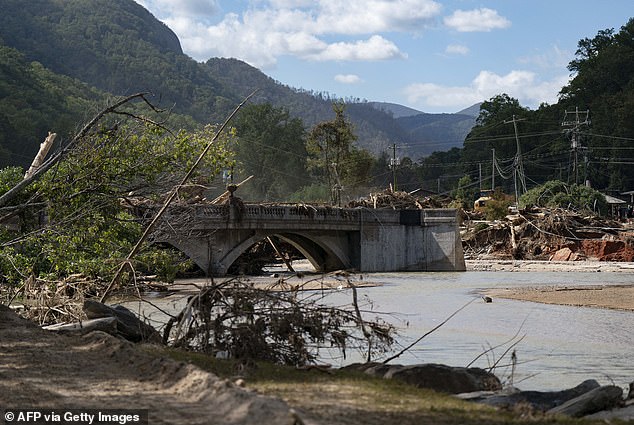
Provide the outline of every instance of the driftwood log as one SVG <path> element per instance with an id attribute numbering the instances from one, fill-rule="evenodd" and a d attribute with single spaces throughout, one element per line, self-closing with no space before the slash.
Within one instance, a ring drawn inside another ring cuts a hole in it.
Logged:
<path id="1" fill-rule="evenodd" d="M 113 317 L 103 317 L 105 318 L 92 319 L 80 322 L 67 324 L 56 324 L 42 327 L 43 329 L 63 333 L 76 333 L 85 334 L 94 331 L 102 331 L 111 334 L 117 334 L 117 319 Z"/>

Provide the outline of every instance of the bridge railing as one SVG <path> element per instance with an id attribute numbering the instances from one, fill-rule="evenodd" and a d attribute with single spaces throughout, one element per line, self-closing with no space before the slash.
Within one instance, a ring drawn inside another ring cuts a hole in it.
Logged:
<path id="1" fill-rule="evenodd" d="M 235 207 L 241 219 L 246 220 L 258 219 L 267 220 L 304 221 L 304 220 L 317 221 L 358 222 L 361 216 L 361 214 L 359 210 L 314 206 L 299 205 L 287 206 L 283 205 L 277 206 L 271 206 L 251 204 L 246 204 L 241 207 Z M 201 218 L 220 219 L 229 217 L 231 209 L 227 206 L 211 205 L 197 205 L 195 209 L 195 216 Z"/>
<path id="2" fill-rule="evenodd" d="M 402 210 L 358 208 L 352 209 L 299 204 L 295 205 L 264 205 L 258 204 L 222 205 L 197 204 L 184 207 L 176 207 L 169 210 L 168 214 L 185 220 L 195 227 L 204 228 L 211 226 L 231 227 L 240 228 L 246 227 L 257 228 L 268 228 L 301 227 L 318 229 L 327 228 L 337 228 L 343 230 L 358 230 L 359 226 L 374 225 L 382 226 L 417 225 L 422 226 L 446 223 L 451 224 L 456 220 L 455 210 L 436 209 L 416 210 Z"/>

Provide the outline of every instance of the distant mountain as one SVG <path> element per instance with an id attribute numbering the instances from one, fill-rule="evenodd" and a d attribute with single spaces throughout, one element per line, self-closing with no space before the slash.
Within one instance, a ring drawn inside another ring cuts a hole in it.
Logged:
<path id="1" fill-rule="evenodd" d="M 391 114 L 394 118 L 398 118 L 411 116 L 421 114 L 424 112 L 415 109 L 404 106 L 399 104 L 384 102 L 368 102 L 369 105 L 377 109 Z"/>
<path id="2" fill-rule="evenodd" d="M 419 114 L 412 116 L 404 117 L 396 119 L 397 123 L 405 130 L 408 136 L 408 147 L 407 151 L 411 157 L 416 158 L 428 155 L 435 151 L 446 151 L 454 147 L 462 147 L 465 139 L 467 135 L 475 124 L 475 117 L 470 115 L 460 114 Z"/>
<path id="3" fill-rule="evenodd" d="M 101 102 L 108 95 L 119 96 L 144 91 L 154 94 L 156 102 L 185 118 L 180 121 L 202 124 L 222 121 L 231 109 L 253 90 L 260 89 L 254 100 L 287 108 L 292 116 L 301 118 L 307 127 L 334 117 L 331 105 L 334 99 L 328 95 L 286 86 L 265 75 L 259 70 L 239 60 L 214 58 L 200 64 L 183 53 L 178 38 L 169 28 L 133 0 L 0 0 L 0 46 L 24 58 L 17 62 L 3 63 L 5 67 L 0 89 L 17 100 L 22 92 L 29 91 L 30 78 L 10 78 L 6 76 L 19 71 L 10 68 L 19 62 L 23 70 L 40 63 L 36 69 L 41 87 L 58 87 L 53 93 L 41 92 L 49 99 L 55 92 L 61 99 L 49 104 L 59 104 L 58 113 L 64 116 L 65 126 L 55 127 L 51 108 L 29 96 L 20 102 L 34 117 L 40 114 L 49 118 L 33 129 L 23 124 L 30 120 L 14 121 L 9 110 L 0 110 L 0 155 L 24 165 L 30 161 L 43 137 L 46 129 L 72 131 L 71 116 L 77 113 L 75 124 L 81 123 L 89 111 L 98 109 L 99 103 L 77 108 L 82 102 L 73 102 L 64 111 L 64 86 L 59 86 L 59 81 L 72 81 L 98 90 L 90 93 L 85 87 L 74 91 L 87 93 L 86 101 Z M 448 146 L 453 148 L 469 121 L 446 117 L 431 118 L 439 114 L 426 114 L 400 105 L 378 102 L 352 102 L 347 105 L 347 112 L 354 126 L 359 145 L 376 154 L 383 152 L 393 143 L 407 143 L 430 142 L 429 146 L 412 148 L 408 153 L 413 159 L 423 155 L 438 141 L 450 142 Z M 46 78 L 57 80 L 56 84 L 47 85 Z M 18 156 L 7 154 L 20 151 Z"/>
<path id="4" fill-rule="evenodd" d="M 458 112 L 456 112 L 456 114 L 461 115 L 467 115 L 472 116 L 477 118 L 479 115 L 480 111 L 480 107 L 482 104 L 482 102 L 480 102 Z"/>
<path id="5" fill-rule="evenodd" d="M 454 114 L 442 114 L 426 113 L 398 104 L 383 102 L 369 102 L 368 104 L 377 109 L 391 114 L 404 134 L 400 137 L 400 142 L 403 146 L 402 151 L 407 155 L 413 158 L 417 158 L 428 155 L 435 151 L 445 151 L 455 147 L 462 147 L 465 138 L 475 123 L 475 118 L 479 115 L 480 103 L 474 105 Z"/>

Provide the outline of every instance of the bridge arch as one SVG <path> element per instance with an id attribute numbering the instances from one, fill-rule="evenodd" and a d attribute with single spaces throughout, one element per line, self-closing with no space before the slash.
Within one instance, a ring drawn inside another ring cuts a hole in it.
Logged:
<path id="1" fill-rule="evenodd" d="M 353 268 L 353 265 L 347 253 L 346 247 L 342 246 L 341 241 L 334 238 L 322 235 L 312 234 L 309 232 L 278 232 L 274 231 L 264 232 L 258 231 L 226 250 L 224 254 L 212 267 L 212 274 L 224 274 L 239 257 L 254 244 L 271 236 L 275 236 L 291 244 L 306 257 L 318 272 L 328 271 Z"/>

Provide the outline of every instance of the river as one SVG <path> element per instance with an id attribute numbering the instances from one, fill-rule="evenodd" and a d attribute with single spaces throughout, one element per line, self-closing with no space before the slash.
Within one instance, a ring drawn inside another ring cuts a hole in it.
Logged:
<path id="1" fill-rule="evenodd" d="M 549 285 L 593 285 L 632 284 L 634 277 L 633 273 L 545 272 L 504 272 L 469 271 L 457 273 L 387 273 L 362 275 L 364 282 L 372 282 L 380 285 L 358 289 L 365 311 L 391 313 L 387 318 L 400 328 L 399 342 L 405 346 L 436 326 L 467 303 L 472 302 L 440 328 L 393 362 L 400 364 L 429 363 L 442 363 L 454 366 L 465 366 L 487 349 L 506 343 L 478 359 L 473 365 L 486 368 L 496 361 L 513 342 L 517 358 L 517 366 L 513 375 L 514 385 L 524 390 L 557 390 L 574 386 L 586 379 L 595 379 L 602 384 L 615 384 L 626 388 L 634 379 L 634 312 L 594 308 L 553 305 L 501 299 L 488 303 L 481 299 L 479 293 L 483 289 L 501 287 Z M 327 299 L 330 304 L 345 304 L 350 302 L 351 290 L 332 291 Z M 152 301 L 170 309 L 179 308 L 183 303 L 183 296 Z M 324 352 L 324 361 L 340 366 L 361 359 L 353 356 L 344 360 Z M 504 380 L 510 377 L 510 367 L 499 367 L 495 373 Z M 500 365 L 509 364 L 510 354 L 506 354 Z M 365 312 L 369 319 L 374 313 Z"/>

